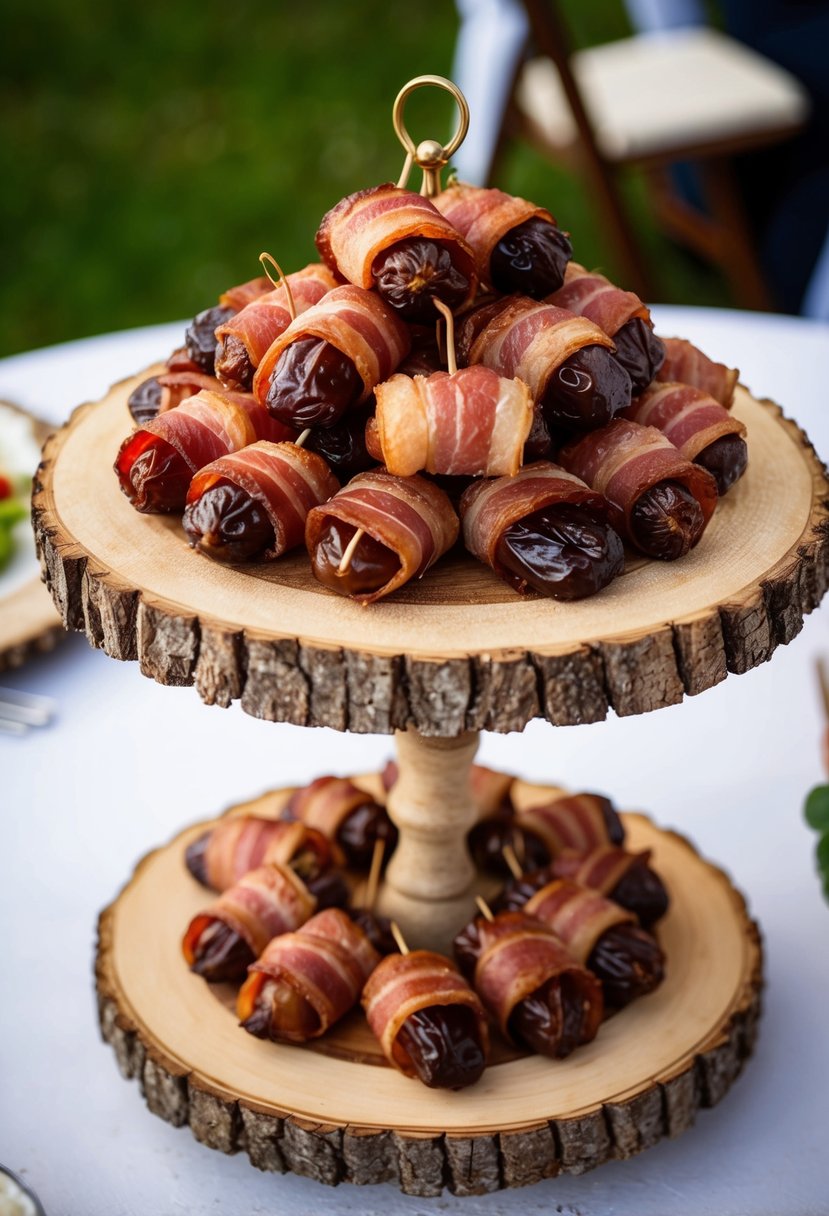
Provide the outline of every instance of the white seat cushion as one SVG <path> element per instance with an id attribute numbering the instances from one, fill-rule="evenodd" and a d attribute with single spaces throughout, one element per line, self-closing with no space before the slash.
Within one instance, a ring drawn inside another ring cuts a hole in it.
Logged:
<path id="1" fill-rule="evenodd" d="M 806 90 L 788 72 L 733 39 L 707 28 L 689 28 L 640 35 L 574 53 L 571 64 L 602 152 L 608 159 L 620 161 L 698 146 L 723 139 L 779 130 L 801 123 L 810 111 Z M 577 141 L 577 130 L 555 65 L 544 57 L 528 61 L 521 73 L 516 96 L 519 107 L 552 144 L 565 147 Z"/>

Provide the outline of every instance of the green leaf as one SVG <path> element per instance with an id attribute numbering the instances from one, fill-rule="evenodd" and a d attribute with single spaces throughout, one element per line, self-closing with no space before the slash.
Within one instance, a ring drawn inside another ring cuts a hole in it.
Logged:
<path id="1" fill-rule="evenodd" d="M 3 570 L 10 560 L 14 551 L 14 541 L 10 530 L 0 527 L 0 571 Z"/>
<path id="2" fill-rule="evenodd" d="M 829 832 L 829 785 L 821 785 L 813 789 L 807 797 L 804 808 L 804 815 L 807 822 L 812 828 L 820 832 Z"/>
<path id="3" fill-rule="evenodd" d="M 825 881 L 829 881 L 829 831 L 825 831 L 821 836 L 816 847 L 816 854 L 818 865 L 821 871 Z"/>
<path id="4" fill-rule="evenodd" d="M 10 497 L 0 501 L 0 525 L 8 529 L 26 517 L 27 512 L 26 509 L 20 501 L 14 497 Z"/>

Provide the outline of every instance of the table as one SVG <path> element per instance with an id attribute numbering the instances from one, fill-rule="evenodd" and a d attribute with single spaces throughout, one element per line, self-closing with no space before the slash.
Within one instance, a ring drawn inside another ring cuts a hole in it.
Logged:
<path id="1" fill-rule="evenodd" d="M 758 1049 L 734 1089 L 685 1136 L 580 1178 L 561 1177 L 528 1189 L 469 1199 L 414 1200 L 391 1187 L 327 1189 L 300 1177 L 258 1174 L 243 1157 L 225 1158 L 148 1113 L 133 1083 L 124 1083 L 98 1035 L 91 976 L 94 919 L 127 878 L 138 858 L 187 824 L 276 785 L 302 783 L 323 771 L 352 772 L 380 767 L 391 752 L 390 739 L 274 725 L 202 705 L 193 689 L 163 689 L 140 675 L 136 665 L 113 662 L 77 636 L 5 680 L 15 686 L 56 696 L 60 707 L 56 724 L 21 741 L 0 739 L 0 917 L 6 960 L 0 1007 L 0 1160 L 29 1180 L 50 1216 L 170 1216 L 179 1211 L 375 1214 L 579 1212 L 583 1216 L 760 1216 L 765 1213 L 810 1216 L 826 1211 L 825 1156 L 829 1046 L 825 1012 L 829 996 L 828 913 L 812 863 L 814 837 L 801 818 L 803 794 L 822 777 L 819 760 L 820 706 L 813 671 L 814 658 L 829 649 L 829 621 L 824 608 L 808 619 L 799 638 L 758 669 L 660 713 L 559 730 L 536 721 L 521 736 L 484 736 L 479 759 L 535 780 L 608 791 L 622 808 L 645 809 L 664 826 L 676 826 L 731 873 L 765 932 L 768 989 Z M 714 357 L 739 366 L 750 389 L 784 403 L 822 453 L 829 453 L 829 418 L 824 409 L 824 368 L 829 352 L 829 326 L 788 318 L 663 306 L 653 310 L 659 332 L 688 336 Z M 0 393 L 59 423 L 75 403 L 102 395 L 110 383 L 163 356 L 181 341 L 179 323 L 90 339 L 0 361 Z"/>

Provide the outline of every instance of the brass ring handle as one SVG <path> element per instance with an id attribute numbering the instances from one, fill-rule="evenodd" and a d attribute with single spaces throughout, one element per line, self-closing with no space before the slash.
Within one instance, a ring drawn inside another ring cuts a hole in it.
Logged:
<path id="1" fill-rule="evenodd" d="M 394 103 L 392 117 L 394 129 L 407 155 L 403 171 L 398 185 L 404 187 L 414 162 L 423 170 L 424 178 L 421 193 L 431 197 L 441 191 L 440 172 L 463 141 L 468 131 L 469 119 L 469 108 L 465 96 L 453 82 L 439 75 L 424 75 L 412 79 L 399 91 Z M 413 91 L 424 86 L 438 87 L 449 93 L 454 98 L 459 110 L 458 126 L 453 136 L 445 146 L 434 140 L 425 140 L 416 145 L 406 127 L 403 116 L 405 103 Z"/>

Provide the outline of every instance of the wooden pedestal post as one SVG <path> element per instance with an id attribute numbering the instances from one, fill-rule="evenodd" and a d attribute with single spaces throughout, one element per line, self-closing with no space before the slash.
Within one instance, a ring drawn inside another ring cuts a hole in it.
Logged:
<path id="1" fill-rule="evenodd" d="M 427 738 L 412 730 L 396 733 L 399 775 L 388 799 L 388 813 L 400 832 L 399 844 L 390 863 L 378 903 L 380 912 L 397 920 L 410 946 L 447 950 L 453 934 L 475 910 L 473 885 L 476 875 L 464 838 L 478 819 L 470 788 L 470 769 L 479 744 L 478 732 L 468 732 L 456 738 Z"/>

